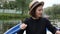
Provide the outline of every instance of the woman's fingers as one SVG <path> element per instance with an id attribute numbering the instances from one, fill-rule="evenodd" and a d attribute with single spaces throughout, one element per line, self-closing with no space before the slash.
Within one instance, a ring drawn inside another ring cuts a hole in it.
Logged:
<path id="1" fill-rule="evenodd" d="M 57 31 L 56 34 L 60 34 L 60 31 Z"/>
<path id="2" fill-rule="evenodd" d="M 24 24 L 24 23 L 20 25 L 21 30 L 22 29 L 25 29 L 27 26 L 27 24 Z"/>

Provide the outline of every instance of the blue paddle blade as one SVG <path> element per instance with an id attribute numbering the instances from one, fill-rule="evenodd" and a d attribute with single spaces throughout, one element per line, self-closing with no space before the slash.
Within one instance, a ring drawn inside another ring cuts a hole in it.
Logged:
<path id="1" fill-rule="evenodd" d="M 20 24 L 17 24 L 17 25 L 6 31 L 4 34 L 16 34 L 20 29 Z"/>

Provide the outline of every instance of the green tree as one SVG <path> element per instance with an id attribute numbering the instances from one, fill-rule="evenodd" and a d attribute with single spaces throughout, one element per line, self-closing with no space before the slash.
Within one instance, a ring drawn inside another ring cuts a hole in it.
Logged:
<path id="1" fill-rule="evenodd" d="M 60 18 L 59 14 L 60 16 L 60 5 L 57 5 L 55 4 L 51 7 L 45 8 L 45 13 L 49 15 L 50 15 L 51 18 L 55 19 Z"/>
<path id="2" fill-rule="evenodd" d="M 29 9 L 28 7 L 30 2 L 31 2 L 31 0 L 27 1 L 29 0 L 16 0 L 18 8 L 18 9 L 22 11 L 22 16 L 25 12 L 25 11 Z"/>

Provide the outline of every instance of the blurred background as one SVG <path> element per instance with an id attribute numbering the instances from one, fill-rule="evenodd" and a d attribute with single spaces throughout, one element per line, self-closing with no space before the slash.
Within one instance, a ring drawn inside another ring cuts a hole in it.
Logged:
<path id="1" fill-rule="evenodd" d="M 21 22 L 19 21 L 22 21 L 26 18 L 30 17 L 29 12 L 29 3 L 33 0 L 0 0 L 0 34 L 2 34 L 9 29 L 19 23 Z M 52 25 L 56 27 L 60 27 L 60 0 L 43 0 L 45 3 L 43 14 L 44 17 L 48 18 L 51 22 Z M 38 0 L 39 1 L 41 0 Z M 36 1 L 36 0 L 35 0 L 35 1 Z"/>

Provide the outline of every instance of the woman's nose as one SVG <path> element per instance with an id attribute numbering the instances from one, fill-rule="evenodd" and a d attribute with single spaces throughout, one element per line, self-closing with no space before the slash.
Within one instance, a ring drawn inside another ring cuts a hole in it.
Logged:
<path id="1" fill-rule="evenodd" d="M 39 12 L 42 13 L 42 10 Z"/>

